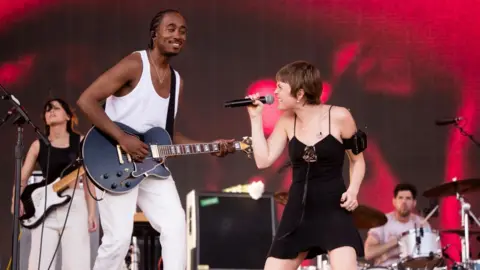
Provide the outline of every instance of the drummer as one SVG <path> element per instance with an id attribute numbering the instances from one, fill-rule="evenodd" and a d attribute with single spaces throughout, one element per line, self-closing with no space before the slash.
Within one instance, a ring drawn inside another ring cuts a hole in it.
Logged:
<path id="1" fill-rule="evenodd" d="M 430 228 L 428 222 L 422 223 L 424 219 L 418 215 L 413 213 L 416 206 L 416 201 L 417 191 L 416 187 L 410 184 L 403 183 L 396 186 L 393 193 L 393 198 L 392 202 L 395 210 L 386 214 L 388 222 L 382 226 L 370 229 L 365 244 L 365 259 L 369 261 L 373 260 L 375 266 L 390 266 L 400 261 L 400 252 L 398 242 L 402 233 L 415 228 Z"/>

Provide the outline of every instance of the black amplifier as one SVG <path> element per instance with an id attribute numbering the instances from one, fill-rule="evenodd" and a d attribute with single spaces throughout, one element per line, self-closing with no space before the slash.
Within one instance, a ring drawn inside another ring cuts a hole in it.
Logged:
<path id="1" fill-rule="evenodd" d="M 188 248 L 187 257 L 187 270 L 202 270 L 206 269 L 213 270 L 227 269 L 231 270 L 236 269 L 263 269 L 268 252 L 274 236 L 277 224 L 276 217 L 276 204 L 272 193 L 264 193 L 261 198 L 255 200 L 245 193 L 199 192 L 193 190 L 187 194 L 186 208 L 187 222 L 187 244 Z"/>

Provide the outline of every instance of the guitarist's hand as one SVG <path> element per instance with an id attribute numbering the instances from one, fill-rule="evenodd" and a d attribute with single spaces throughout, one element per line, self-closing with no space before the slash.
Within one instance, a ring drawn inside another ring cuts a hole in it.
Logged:
<path id="1" fill-rule="evenodd" d="M 149 148 L 147 144 L 146 144 L 141 141 L 136 137 L 125 133 L 120 139 L 118 143 L 119 143 L 121 147 L 126 153 L 130 154 L 132 158 L 136 161 L 143 161 L 143 159 L 147 156 L 149 152 Z"/>
<path id="2" fill-rule="evenodd" d="M 232 143 L 234 142 L 234 139 L 226 140 L 221 139 L 219 140 L 214 141 L 214 143 L 219 143 L 219 147 L 220 151 L 216 153 L 212 153 L 212 155 L 214 155 L 218 157 L 223 157 L 227 155 L 228 153 L 232 153 L 236 150 L 235 149 Z"/>

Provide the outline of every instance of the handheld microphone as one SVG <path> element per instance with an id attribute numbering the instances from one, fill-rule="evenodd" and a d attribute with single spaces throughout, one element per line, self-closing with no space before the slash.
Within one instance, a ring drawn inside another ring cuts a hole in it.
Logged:
<path id="1" fill-rule="evenodd" d="M 465 118 L 461 117 L 456 117 L 454 118 L 447 118 L 439 120 L 436 120 L 435 123 L 438 126 L 448 125 L 457 123 Z"/>
<path id="2" fill-rule="evenodd" d="M 229 107 L 231 108 L 236 107 L 240 107 L 249 106 L 253 104 L 253 100 L 248 98 L 244 98 L 246 99 L 239 99 L 225 102 L 224 105 L 225 108 Z M 258 100 L 263 103 L 266 104 L 273 104 L 274 102 L 274 97 L 271 95 L 267 95 L 265 96 L 261 96 Z"/>

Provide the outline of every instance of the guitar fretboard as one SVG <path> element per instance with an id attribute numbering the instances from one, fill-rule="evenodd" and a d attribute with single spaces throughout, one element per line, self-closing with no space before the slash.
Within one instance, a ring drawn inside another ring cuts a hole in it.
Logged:
<path id="1" fill-rule="evenodd" d="M 53 185 L 53 190 L 56 192 L 58 192 L 67 188 L 70 183 L 76 180 L 77 180 L 77 176 L 82 176 L 85 172 L 83 166 L 71 172 L 67 175 L 65 176 L 59 181 Z"/>
<path id="2" fill-rule="evenodd" d="M 151 145 L 152 155 L 154 158 L 159 157 L 163 157 L 183 155 L 187 155 L 209 153 L 215 153 L 220 151 L 220 147 L 219 143 L 202 143 L 200 144 L 187 144 L 165 145 Z M 239 142 L 234 142 L 234 146 L 236 150 L 240 150 L 240 146 Z"/>

